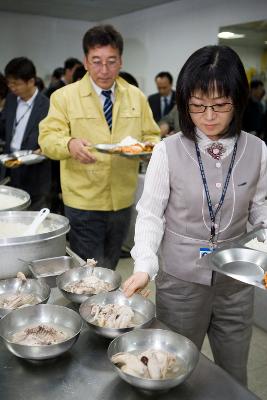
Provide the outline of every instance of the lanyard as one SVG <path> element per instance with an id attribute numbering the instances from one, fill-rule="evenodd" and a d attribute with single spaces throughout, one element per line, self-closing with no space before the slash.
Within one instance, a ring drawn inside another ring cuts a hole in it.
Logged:
<path id="1" fill-rule="evenodd" d="M 210 242 L 211 248 L 213 248 L 215 244 L 214 242 L 215 234 L 215 222 L 216 216 L 223 204 L 227 190 L 231 175 L 236 155 L 237 149 L 237 139 L 234 146 L 232 157 L 224 185 L 221 197 L 217 207 L 215 211 L 215 213 L 213 209 L 209 191 L 207 181 L 205 174 L 201 156 L 200 150 L 197 142 L 195 142 L 196 154 L 197 154 L 198 162 L 204 187 L 206 195 L 208 206 L 211 221 L 211 225 Z"/>
<path id="2" fill-rule="evenodd" d="M 17 127 L 29 111 L 31 110 L 33 103 L 30 104 L 32 105 L 26 105 L 28 106 L 26 110 L 24 112 L 17 121 L 15 117 L 15 119 L 13 129 L 13 135 L 15 132 Z"/>

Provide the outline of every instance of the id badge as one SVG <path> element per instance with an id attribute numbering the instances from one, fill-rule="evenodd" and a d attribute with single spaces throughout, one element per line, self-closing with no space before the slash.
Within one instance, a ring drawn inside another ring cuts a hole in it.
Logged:
<path id="1" fill-rule="evenodd" d="M 199 249 L 199 257 L 200 259 L 205 256 L 213 252 L 213 249 L 211 249 L 208 247 L 203 248 L 205 247 Z"/>

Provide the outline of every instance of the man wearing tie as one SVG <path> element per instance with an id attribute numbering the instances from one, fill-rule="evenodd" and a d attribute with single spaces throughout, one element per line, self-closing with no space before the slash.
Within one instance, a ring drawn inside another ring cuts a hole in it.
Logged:
<path id="1" fill-rule="evenodd" d="M 161 72 L 155 76 L 155 80 L 158 91 L 158 93 L 153 94 L 148 97 L 148 101 L 150 106 L 153 113 L 154 120 L 157 122 L 166 115 L 170 112 L 175 104 L 175 93 L 172 89 L 173 77 L 169 72 Z"/>
<path id="2" fill-rule="evenodd" d="M 83 39 L 84 65 L 88 73 L 79 81 L 60 89 L 51 96 L 50 110 L 47 117 L 40 125 L 39 142 L 43 152 L 49 157 L 60 160 L 61 168 L 61 182 L 65 212 L 71 223 L 70 240 L 70 247 L 83 258 L 95 258 L 100 266 L 115 269 L 130 220 L 130 208 L 133 203 L 137 182 L 139 161 L 115 155 L 97 153 L 93 145 L 117 143 L 127 136 L 131 136 L 142 142 L 148 141 L 156 143 L 159 139 L 159 129 L 153 120 L 152 113 L 144 95 L 141 91 L 118 76 L 122 64 L 123 40 L 119 32 L 109 25 L 99 25 L 86 32 Z"/>

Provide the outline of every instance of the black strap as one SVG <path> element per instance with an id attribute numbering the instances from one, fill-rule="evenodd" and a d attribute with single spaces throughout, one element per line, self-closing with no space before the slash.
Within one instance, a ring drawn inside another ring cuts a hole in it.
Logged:
<path id="1" fill-rule="evenodd" d="M 208 206 L 211 222 L 211 224 L 210 243 L 212 247 L 214 246 L 215 230 L 215 222 L 216 216 L 218 213 L 223 204 L 227 190 L 231 175 L 236 155 L 237 149 L 237 139 L 234 146 L 232 157 L 224 185 L 221 197 L 217 207 L 215 211 L 215 213 L 213 209 L 209 191 L 207 181 L 205 174 L 201 156 L 200 150 L 197 142 L 195 142 L 195 145 L 197 157 L 203 183 L 205 190 Z"/>

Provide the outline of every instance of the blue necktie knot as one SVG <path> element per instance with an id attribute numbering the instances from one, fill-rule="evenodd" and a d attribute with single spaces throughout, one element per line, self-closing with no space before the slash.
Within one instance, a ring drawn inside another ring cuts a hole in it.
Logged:
<path id="1" fill-rule="evenodd" d="M 106 98 L 110 98 L 112 93 L 112 91 L 110 90 L 102 90 L 101 94 L 105 96 Z"/>

